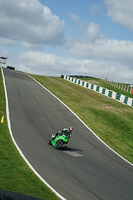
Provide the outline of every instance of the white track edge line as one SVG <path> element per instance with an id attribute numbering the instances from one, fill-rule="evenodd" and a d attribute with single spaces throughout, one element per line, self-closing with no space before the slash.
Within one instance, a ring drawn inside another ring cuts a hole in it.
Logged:
<path id="1" fill-rule="evenodd" d="M 43 179 L 33 167 L 24 155 L 19 147 L 16 142 L 13 136 L 12 132 L 10 119 L 9 112 L 9 108 L 8 99 L 6 86 L 5 81 L 4 72 L 3 74 L 3 69 L 1 68 L 3 80 L 3 83 L 5 92 L 6 104 L 6 108 L 7 120 L 8 124 L 9 132 L 11 136 L 11 138 L 19 153 L 24 160 L 35 174 L 35 176 L 36 174 L 38 178 L 52 191 L 62 200 L 68 200 L 66 199 L 61 195 L 53 188 Z"/>
<path id="2" fill-rule="evenodd" d="M 68 110 L 72 112 L 72 114 L 73 114 L 85 125 L 87 129 L 88 129 L 94 134 L 97 139 L 101 141 L 104 145 L 112 151 L 118 156 L 132 166 L 133 166 L 133 164 L 127 160 L 119 154 L 104 142 L 101 138 L 96 135 L 96 133 L 91 130 L 78 116 L 64 103 L 57 97 L 51 92 L 40 83 L 35 79 L 28 74 L 27 75 L 33 79 L 35 81 L 42 87 L 46 90 L 58 100 L 60 101 L 58 102 L 60 102 L 68 109 L 70 109 Z"/>

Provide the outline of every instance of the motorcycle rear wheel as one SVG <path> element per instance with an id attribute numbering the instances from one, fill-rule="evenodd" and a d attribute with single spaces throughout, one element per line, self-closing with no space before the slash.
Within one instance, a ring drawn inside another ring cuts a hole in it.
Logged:
<path id="1" fill-rule="evenodd" d="M 55 149 L 57 149 L 61 148 L 62 144 L 63 146 L 63 141 L 61 140 L 59 140 L 56 142 Z"/>

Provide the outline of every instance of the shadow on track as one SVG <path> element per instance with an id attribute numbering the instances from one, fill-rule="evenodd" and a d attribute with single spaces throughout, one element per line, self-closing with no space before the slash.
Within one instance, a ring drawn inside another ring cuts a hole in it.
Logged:
<path id="1" fill-rule="evenodd" d="M 80 151 L 81 153 L 82 150 L 68 147 L 66 146 L 61 147 L 59 150 L 64 151 L 79 152 L 77 151 Z"/>

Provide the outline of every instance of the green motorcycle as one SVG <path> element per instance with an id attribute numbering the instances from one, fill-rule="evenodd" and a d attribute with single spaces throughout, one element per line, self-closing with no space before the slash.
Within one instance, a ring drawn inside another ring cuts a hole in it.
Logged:
<path id="1" fill-rule="evenodd" d="M 63 144 L 67 144 L 68 143 L 71 136 L 71 131 L 72 133 L 73 128 L 70 127 L 69 129 L 65 129 L 67 131 L 63 131 L 64 129 L 62 131 L 59 131 L 55 134 L 57 135 L 52 135 L 50 141 L 49 139 L 49 144 L 55 147 L 55 149 L 57 149 L 61 148 Z"/>

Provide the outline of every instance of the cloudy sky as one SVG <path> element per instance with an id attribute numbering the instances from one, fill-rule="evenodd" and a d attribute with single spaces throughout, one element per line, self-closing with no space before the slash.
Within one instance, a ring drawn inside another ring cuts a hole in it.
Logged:
<path id="1" fill-rule="evenodd" d="M 0 0 L 0 56 L 8 57 L 7 64 L 13 66 L 18 70 L 19 70 L 31 73 L 52 76 L 59 76 L 62 74 L 72 74 L 87 75 L 102 78 L 106 77 L 111 80 L 127 83 L 133 83 L 133 0 L 53 0 Z"/>

